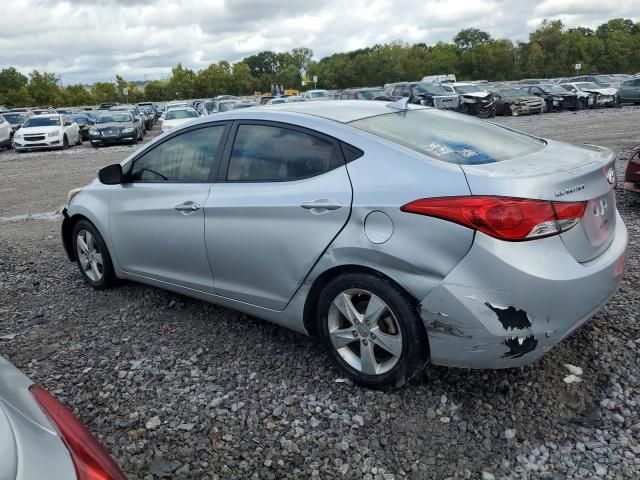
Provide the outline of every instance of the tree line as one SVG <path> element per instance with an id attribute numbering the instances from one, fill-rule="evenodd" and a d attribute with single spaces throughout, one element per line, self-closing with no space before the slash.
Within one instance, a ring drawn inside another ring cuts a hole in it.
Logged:
<path id="1" fill-rule="evenodd" d="M 314 62 L 312 49 L 303 47 L 280 53 L 263 51 L 232 64 L 224 60 L 197 71 L 177 64 L 167 79 L 151 81 L 142 86 L 117 76 L 113 82 L 98 82 L 89 87 L 77 85 L 62 86 L 59 77 L 52 73 L 34 71 L 26 76 L 11 67 L 0 70 L 0 106 L 41 106 L 92 105 L 109 101 L 125 101 L 124 90 L 128 89 L 128 102 L 214 97 L 220 94 L 247 95 L 255 91 L 268 92 L 272 83 L 283 84 L 288 88 L 307 89 L 313 76 L 318 75 L 318 88 L 336 89 L 359 86 L 373 86 L 403 80 L 418 80 L 427 75 L 454 73 L 459 79 L 509 80 L 524 78 L 546 78 L 575 75 L 575 63 L 581 63 L 583 73 L 640 73 L 640 22 L 620 18 L 610 20 L 593 30 L 585 27 L 568 28 L 559 20 L 545 20 L 530 34 L 527 42 L 513 42 L 507 39 L 493 39 L 489 33 L 475 28 L 462 29 L 450 43 L 442 42 L 432 45 L 422 43 L 410 44 L 398 41 L 331 55 Z"/>

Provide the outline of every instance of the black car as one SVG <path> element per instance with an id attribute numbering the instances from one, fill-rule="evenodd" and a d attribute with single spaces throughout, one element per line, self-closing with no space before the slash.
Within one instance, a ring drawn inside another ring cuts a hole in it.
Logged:
<path id="1" fill-rule="evenodd" d="M 384 89 L 383 87 L 375 87 L 371 88 L 353 88 L 342 90 L 337 98 L 344 100 L 348 99 L 355 100 L 377 100 L 388 101 L 393 99 Z"/>
<path id="2" fill-rule="evenodd" d="M 566 110 L 574 110 L 579 108 L 578 98 L 576 94 L 565 89 L 556 84 L 540 84 L 526 87 L 529 94 L 542 98 L 544 101 L 544 111 L 546 112 Z"/>
<path id="3" fill-rule="evenodd" d="M 89 131 L 90 139 L 92 147 L 97 148 L 102 145 L 125 143 L 134 144 L 138 142 L 139 136 L 139 128 L 134 121 L 133 115 L 127 111 L 109 111 L 101 111 L 98 116 L 95 124 Z"/>
<path id="4" fill-rule="evenodd" d="M 22 125 L 32 114 L 29 112 L 22 112 L 10 111 L 8 112 L 3 112 L 2 115 L 6 121 L 10 124 L 12 130 L 11 133 L 11 137 L 12 139 L 14 134 Z"/>
<path id="5" fill-rule="evenodd" d="M 74 114 L 70 115 L 77 124 L 79 125 L 80 129 L 81 137 L 83 141 L 89 140 L 90 136 L 89 131 L 94 124 L 94 120 L 89 116 L 80 112 L 79 114 Z"/>
<path id="6" fill-rule="evenodd" d="M 542 113 L 544 101 L 540 98 L 530 94 L 525 88 L 508 87 L 503 88 L 497 88 L 493 93 L 497 115 L 515 116 L 527 114 L 533 114 Z"/>
<path id="7" fill-rule="evenodd" d="M 409 101 L 414 104 L 434 107 L 440 109 L 458 110 L 460 106 L 460 101 L 459 96 L 455 93 L 447 91 L 442 85 L 433 83 L 417 82 L 403 82 L 385 85 L 385 89 L 391 97 L 396 98 L 409 97 Z"/>

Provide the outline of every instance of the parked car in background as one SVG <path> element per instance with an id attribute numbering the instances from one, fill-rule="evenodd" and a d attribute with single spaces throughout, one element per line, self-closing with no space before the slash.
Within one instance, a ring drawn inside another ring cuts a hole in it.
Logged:
<path id="1" fill-rule="evenodd" d="M 2 113 L 3 118 L 8 121 L 12 129 L 11 134 L 11 138 L 13 138 L 14 133 L 21 128 L 22 124 L 32 115 L 30 112 L 14 112 L 10 111 Z"/>
<path id="2" fill-rule="evenodd" d="M 458 110 L 460 105 L 460 99 L 457 94 L 449 92 L 441 85 L 433 83 L 413 82 L 397 82 L 399 83 L 386 84 L 385 89 L 389 96 L 397 99 L 399 98 L 408 97 L 410 103 L 420 105 L 434 107 L 440 109 Z"/>
<path id="3" fill-rule="evenodd" d="M 11 112 L 30 112 L 30 109 L 21 107 L 15 107 L 17 108 L 12 108 L 8 111 Z"/>
<path id="4" fill-rule="evenodd" d="M 56 109 L 51 108 L 35 108 L 30 110 L 33 115 L 51 114 L 53 114 L 60 113 L 55 110 Z"/>
<path id="5" fill-rule="evenodd" d="M 166 113 L 161 126 L 161 131 L 164 133 L 192 120 L 200 116 L 196 110 L 190 107 L 184 108 L 173 108 Z"/>
<path id="6" fill-rule="evenodd" d="M 9 111 L 5 106 L 0 105 L 0 113 L 3 113 Z"/>
<path id="7" fill-rule="evenodd" d="M 342 90 L 337 97 L 342 100 L 374 100 L 389 101 L 393 99 L 383 87 L 369 87 L 365 88 L 354 88 Z"/>
<path id="8" fill-rule="evenodd" d="M 139 124 L 136 122 L 132 112 L 127 110 L 108 110 L 100 112 L 97 118 L 95 125 L 90 128 L 89 133 L 92 147 L 97 148 L 101 146 L 125 143 L 134 144 L 143 139 Z"/>
<path id="9" fill-rule="evenodd" d="M 499 115 L 513 116 L 542 113 L 543 109 L 543 99 L 529 94 L 526 89 L 514 87 L 499 87 L 492 90 L 496 108 L 496 114 Z"/>
<path id="10" fill-rule="evenodd" d="M 618 90 L 615 88 L 605 87 L 589 82 L 576 82 L 572 83 L 563 83 L 561 86 L 566 89 L 577 94 L 582 108 L 589 108 L 599 106 L 611 107 L 618 105 Z"/>
<path id="11" fill-rule="evenodd" d="M 109 288 L 120 278 L 146 283 L 245 312 L 304 333 L 318 335 L 341 374 L 369 387 L 400 386 L 415 377 L 427 362 L 469 368 L 507 368 L 532 363 L 590 319 L 615 292 L 621 281 L 628 234 L 615 205 L 614 153 L 604 148 L 544 140 L 470 117 L 399 102 L 338 101 L 290 103 L 222 113 L 200 118 L 155 139 L 120 163 L 101 168 L 97 180 L 70 193 L 60 233 L 70 261 L 76 261 L 80 275 L 95 289 Z"/>
<path id="12" fill-rule="evenodd" d="M 0 148 L 5 148 L 10 149 L 12 146 L 12 139 L 13 133 L 11 125 L 4 117 L 3 115 L 0 115 Z"/>
<path id="13" fill-rule="evenodd" d="M 492 93 L 483 85 L 463 82 L 457 83 L 446 83 L 442 85 L 445 89 L 458 94 L 460 98 L 460 102 L 459 111 L 466 114 L 483 118 L 495 117 L 496 113 L 495 101 Z"/>
<path id="14" fill-rule="evenodd" d="M 131 113 L 134 122 L 138 128 L 139 132 L 139 140 L 142 140 L 147 131 L 146 126 L 145 120 L 139 110 L 137 106 L 133 105 L 118 105 L 120 106 L 111 107 L 108 111 L 126 111 Z"/>
<path id="15" fill-rule="evenodd" d="M 72 145 L 78 145 L 82 143 L 80 129 L 77 123 L 69 116 L 57 114 L 47 114 L 35 115 L 27 119 L 19 130 L 14 133 L 14 144 L 16 151 L 20 152 L 33 149 L 54 148 L 58 148 L 65 149 Z"/>
<path id="16" fill-rule="evenodd" d="M 640 77 L 636 78 L 633 78 L 622 82 L 618 91 L 618 99 L 619 103 L 629 103 L 640 104 Z"/>
<path id="17" fill-rule="evenodd" d="M 587 75 L 573 77 L 564 80 L 560 83 L 568 83 L 585 82 L 594 83 L 602 87 L 607 87 L 618 88 L 620 84 L 620 80 L 608 75 L 593 74 Z"/>
<path id="18" fill-rule="evenodd" d="M 626 168 L 624 181 L 623 188 L 628 191 L 640 194 L 640 145 L 637 145 L 633 150 L 632 157 L 629 161 Z"/>
<path id="19" fill-rule="evenodd" d="M 576 94 L 565 89 L 559 85 L 553 84 L 539 84 L 526 87 L 529 93 L 544 100 L 544 112 L 560 111 L 566 109 L 573 110 L 579 108 L 578 99 Z"/>
<path id="20" fill-rule="evenodd" d="M 144 107 L 148 107 L 153 113 L 155 118 L 159 118 L 160 114 L 158 112 L 157 105 L 152 102 L 141 102 L 137 103 L 137 105 L 140 110 Z"/>
<path id="21" fill-rule="evenodd" d="M 152 107 L 146 106 L 138 107 L 144 122 L 145 122 L 145 127 L 147 131 L 152 129 L 156 121 L 156 117 L 155 112 Z"/>
<path id="22" fill-rule="evenodd" d="M 24 480 L 41 479 L 75 479 L 80 480 L 95 479 L 125 480 L 125 476 L 117 464 L 105 449 L 77 418 L 54 397 L 43 388 L 35 384 L 6 360 L 0 356 L 0 442 L 2 454 L 0 465 L 0 478 Z"/>
<path id="23" fill-rule="evenodd" d="M 304 92 L 302 96 L 307 101 L 330 100 L 329 94 L 327 90 L 321 89 L 316 89 L 314 90 L 309 90 Z"/>
<path id="24" fill-rule="evenodd" d="M 102 103 L 98 106 L 98 110 L 108 110 L 111 108 L 119 105 L 119 103 L 115 102 L 104 102 L 106 103 Z"/>
<path id="25" fill-rule="evenodd" d="M 278 104 L 287 103 L 288 99 L 288 97 L 278 97 L 270 99 L 266 103 L 266 105 L 273 105 Z"/>
<path id="26" fill-rule="evenodd" d="M 95 121 L 89 116 L 83 113 L 79 113 L 77 114 L 70 114 L 71 118 L 77 123 L 80 129 L 81 139 L 84 140 L 89 140 L 90 138 L 89 131 L 91 127 L 95 124 Z"/>

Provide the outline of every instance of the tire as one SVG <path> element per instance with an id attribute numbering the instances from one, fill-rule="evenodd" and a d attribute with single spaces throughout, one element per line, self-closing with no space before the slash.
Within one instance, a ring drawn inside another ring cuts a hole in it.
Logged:
<path id="1" fill-rule="evenodd" d="M 94 143 L 91 143 L 91 147 L 95 149 L 98 149 L 99 145 Z"/>
<path id="2" fill-rule="evenodd" d="M 77 146 L 81 146 L 83 141 L 82 138 L 81 134 L 79 132 L 78 134 L 77 141 L 75 145 Z"/>
<path id="3" fill-rule="evenodd" d="M 428 340 L 422 321 L 412 299 L 401 289 L 386 278 L 366 273 L 349 273 L 331 280 L 323 289 L 319 297 L 316 320 L 319 334 L 326 349 L 340 371 L 356 383 L 370 388 L 399 387 L 410 381 L 421 372 L 429 359 Z M 377 305 L 374 311 L 379 314 L 366 316 L 368 304 Z M 351 315 L 350 321 L 346 315 Z"/>
<path id="4" fill-rule="evenodd" d="M 116 278 L 111 258 L 103 238 L 93 224 L 87 220 L 80 220 L 75 224 L 72 235 L 73 247 L 76 258 L 76 262 L 81 274 L 86 282 L 95 289 L 102 290 L 110 288 L 114 286 L 116 282 Z M 78 242 L 82 240 L 82 244 Z"/>
<path id="5" fill-rule="evenodd" d="M 69 148 L 69 142 L 67 137 L 66 134 L 63 137 L 63 142 L 62 149 L 65 150 Z"/>

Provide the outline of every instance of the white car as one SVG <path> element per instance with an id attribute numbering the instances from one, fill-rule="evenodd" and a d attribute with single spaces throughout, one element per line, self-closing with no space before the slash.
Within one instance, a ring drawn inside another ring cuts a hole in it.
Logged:
<path id="1" fill-rule="evenodd" d="M 309 90 L 303 93 L 303 98 L 307 101 L 328 100 L 332 99 L 329 96 L 328 91 L 323 89 L 318 89 L 314 90 Z"/>
<path id="2" fill-rule="evenodd" d="M 11 135 L 12 131 L 11 124 L 0 114 L 0 148 L 11 148 Z"/>
<path id="3" fill-rule="evenodd" d="M 200 116 L 196 110 L 190 107 L 177 107 L 168 109 L 162 121 L 161 129 L 163 133 L 175 128 Z"/>
<path id="4" fill-rule="evenodd" d="M 67 148 L 71 145 L 80 145 L 82 142 L 79 125 L 68 115 L 60 114 L 45 114 L 33 116 L 27 119 L 19 130 L 14 134 L 14 144 L 16 151 L 22 151 L 34 149 L 51 148 Z"/>
<path id="5" fill-rule="evenodd" d="M 582 106 L 584 107 L 601 106 L 614 106 L 617 102 L 617 95 L 618 91 L 616 88 L 608 87 L 603 87 L 591 82 L 573 82 L 571 83 L 564 83 L 560 85 L 569 91 L 576 93 L 581 100 L 588 102 Z"/>

